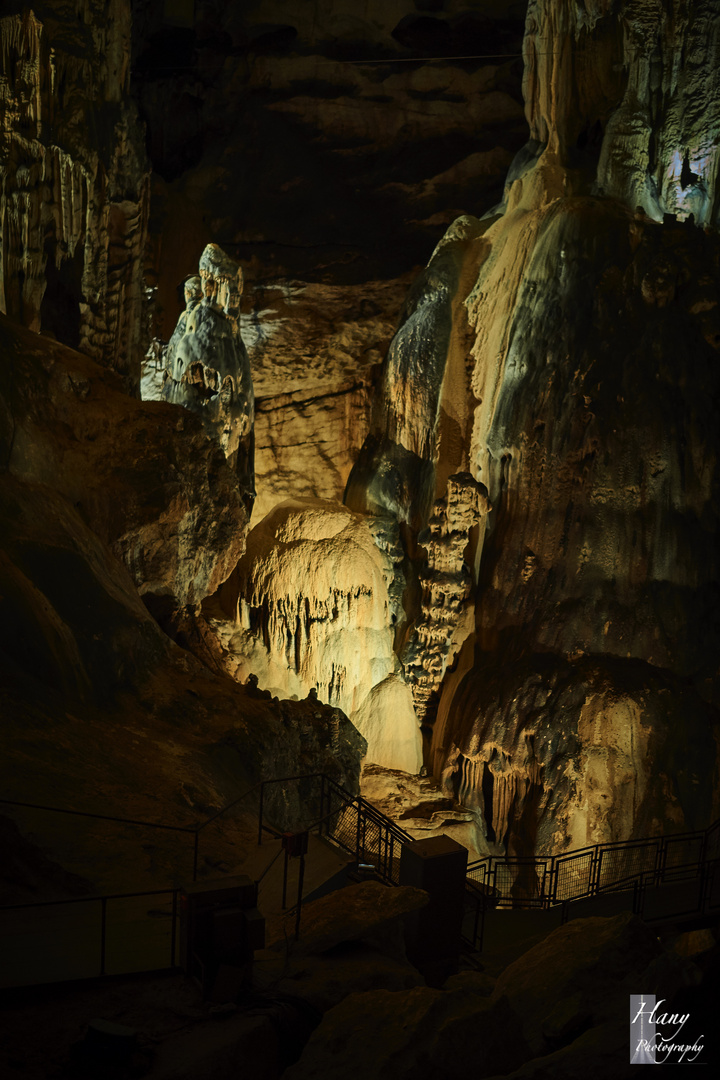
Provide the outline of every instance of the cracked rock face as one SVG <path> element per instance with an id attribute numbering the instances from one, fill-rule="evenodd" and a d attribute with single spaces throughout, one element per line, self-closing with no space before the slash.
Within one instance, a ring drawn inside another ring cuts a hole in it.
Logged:
<path id="1" fill-rule="evenodd" d="M 394 653 L 389 593 L 393 572 L 392 562 L 377 548 L 367 522 L 342 506 L 318 500 L 297 500 L 281 504 L 250 532 L 247 550 L 227 584 L 220 590 L 219 602 L 205 605 L 206 616 L 228 652 L 227 665 L 233 676 L 242 681 L 253 673 L 263 687 L 282 696 L 306 697 L 310 693 L 345 711 L 368 742 L 367 760 L 412 772 L 420 768 L 420 737 L 409 689 L 399 677 L 399 665 Z"/>

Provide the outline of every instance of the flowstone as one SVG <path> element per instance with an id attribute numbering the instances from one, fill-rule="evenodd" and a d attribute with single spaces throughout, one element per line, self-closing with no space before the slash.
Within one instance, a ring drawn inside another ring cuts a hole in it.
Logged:
<path id="1" fill-rule="evenodd" d="M 205 613 L 225 650 L 225 663 L 232 676 L 243 682 L 253 673 L 262 687 L 281 697 L 305 697 L 315 690 L 320 700 L 344 710 L 368 742 L 367 761 L 415 773 L 421 766 L 420 736 L 410 689 L 400 678 L 401 667 L 393 651 L 393 585 L 396 569 L 390 556 L 378 548 L 367 520 L 337 503 L 318 499 L 288 500 L 276 508 L 249 534 L 246 552 L 216 600 L 207 602 Z"/>

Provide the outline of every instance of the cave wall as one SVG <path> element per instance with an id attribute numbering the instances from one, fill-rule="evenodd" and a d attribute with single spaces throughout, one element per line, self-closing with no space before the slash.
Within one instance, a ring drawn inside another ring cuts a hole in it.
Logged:
<path id="1" fill-rule="evenodd" d="M 130 6 L 119 0 L 68 1 L 51 4 L 5 4 L 0 25 L 0 100 L 5 114 L 0 146 L 1 203 L 0 310 L 37 332 L 41 331 L 121 372 L 129 391 L 137 392 L 147 327 L 143 272 L 149 208 L 150 179 L 142 126 L 129 95 L 131 18 Z"/>

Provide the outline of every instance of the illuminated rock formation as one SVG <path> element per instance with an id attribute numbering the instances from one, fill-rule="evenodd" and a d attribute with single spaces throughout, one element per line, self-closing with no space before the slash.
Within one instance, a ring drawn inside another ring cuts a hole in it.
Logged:
<path id="1" fill-rule="evenodd" d="M 81 4 L 63 0 L 55 4 L 9 5 L 17 10 L 0 20 L 0 100 L 5 118 L 0 139 L 2 246 L 0 261 L 0 309 L 35 331 L 44 331 L 121 372 L 129 389 L 137 390 L 146 322 L 142 272 L 149 205 L 149 172 L 136 111 L 129 99 L 130 6 L 120 0 L 95 0 Z"/>
<path id="2" fill-rule="evenodd" d="M 445 695 L 433 741 L 435 773 L 481 811 L 487 840 L 521 854 L 706 823 L 713 814 L 714 711 L 702 699 L 715 700 L 718 630 L 712 613 L 718 578 L 717 515 L 717 422 L 711 401 L 717 390 L 719 249 L 717 237 L 662 215 L 694 206 L 700 221 L 714 220 L 714 166 L 686 197 L 669 181 L 679 140 L 695 162 L 697 146 L 718 141 L 713 109 L 700 121 L 685 104 L 689 93 L 717 78 L 717 55 L 692 44 L 706 14 L 702 3 L 693 24 L 675 3 L 672 14 L 645 4 L 617 16 L 599 8 L 583 22 L 580 5 L 536 3 L 528 14 L 526 90 L 536 158 L 521 176 L 511 170 L 504 214 L 483 234 L 484 259 L 467 307 L 475 330 L 473 392 L 476 400 L 470 468 L 486 482 L 494 508 L 479 564 L 475 660 L 467 654 Z M 587 63 L 572 62 L 559 43 L 569 33 Z M 626 137 L 630 103 L 635 102 L 634 142 Z M 593 71 L 606 72 L 611 84 L 594 82 Z M 646 155 L 651 125 L 654 156 Z M 605 57 L 601 69 L 589 57 Z"/>
<path id="3" fill-rule="evenodd" d="M 146 599 L 176 606 L 194 605 L 220 586 L 244 550 L 247 515 L 235 478 L 218 447 L 207 438 L 197 417 L 159 402 L 140 403 L 124 394 L 116 376 L 79 354 L 2 321 L 3 372 L 0 386 L 3 402 L 2 464 L 21 480 L 48 485 L 68 499 L 96 533 L 123 560 Z"/>
<path id="4" fill-rule="evenodd" d="M 526 137 L 520 86 L 524 0 L 495 3 L 489 17 L 459 0 L 446 0 L 433 16 L 419 15 L 412 0 L 394 0 L 360 9 L 349 1 L 306 5 L 275 2 L 210 4 L 195 5 L 197 29 L 173 56 L 160 33 L 157 6 L 134 11 L 135 34 L 140 38 L 133 75 L 154 170 L 152 273 L 157 283 L 157 336 L 167 341 L 178 319 L 177 282 L 192 271 L 197 251 L 213 239 L 242 262 L 246 275 L 241 324 L 251 363 L 256 396 L 256 523 L 280 501 L 300 496 L 340 499 L 369 427 L 380 367 L 410 283 L 447 226 L 461 213 L 490 205 L 501 197 L 507 167 Z M 407 14 L 434 27 L 429 39 L 406 25 Z M 457 58 L 471 53 L 485 57 L 473 62 Z"/>
<path id="5" fill-rule="evenodd" d="M 525 93 L 531 140 L 509 171 L 504 203 L 479 222 L 460 219 L 413 289 L 383 370 L 383 397 L 345 495 L 349 506 L 405 522 L 406 576 L 425 585 L 405 594 L 406 612 L 418 635 L 406 654 L 406 677 L 443 668 L 427 647 L 432 585 L 417 550 L 418 534 L 430 519 L 431 498 L 444 492 L 453 469 L 467 469 L 485 485 L 493 508 L 462 553 L 473 578 L 475 625 L 445 679 L 429 750 L 430 765 L 447 790 L 477 812 L 477 847 L 523 855 L 707 823 L 716 811 L 714 783 L 718 633 L 714 614 L 718 583 L 717 371 L 720 244 L 706 226 L 716 223 L 717 51 L 697 38 L 708 31 L 711 6 L 700 2 L 691 19 L 685 5 L 636 4 L 624 9 L 537 0 L 527 14 Z M 459 438 L 442 443 L 443 395 L 466 384 L 464 362 L 450 379 L 450 357 L 469 353 L 471 372 Z M 463 306 L 475 337 L 468 351 Z M 708 111 L 694 104 L 712 95 Z"/>
<path id="6" fill-rule="evenodd" d="M 376 547 L 369 523 L 337 504 L 315 500 L 295 500 L 281 504 L 250 532 L 246 552 L 229 582 L 220 592 L 221 609 L 211 603 L 205 606 L 213 628 L 228 651 L 226 662 L 231 673 L 242 682 L 252 673 L 274 695 L 306 697 L 310 693 L 345 711 L 368 742 L 367 760 L 413 772 L 420 768 L 420 736 L 409 689 L 398 676 L 399 664 L 393 652 L 392 610 L 390 592 L 394 571 L 392 561 Z"/>
<path id="7" fill-rule="evenodd" d="M 242 269 L 216 245 L 206 246 L 200 260 L 200 277 L 203 300 L 197 298 L 197 279 L 190 278 L 185 290 L 187 305 L 169 342 L 165 359 L 168 366 L 168 375 L 162 390 L 164 400 L 181 405 L 198 414 L 207 433 L 219 443 L 231 467 L 237 474 L 250 510 L 254 496 L 254 394 L 249 362 L 238 325 L 239 303 L 242 290 Z"/>

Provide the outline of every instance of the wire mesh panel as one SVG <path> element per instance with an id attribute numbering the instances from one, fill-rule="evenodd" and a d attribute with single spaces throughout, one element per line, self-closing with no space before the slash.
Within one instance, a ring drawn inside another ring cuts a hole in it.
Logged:
<path id="1" fill-rule="evenodd" d="M 657 863 L 659 848 L 659 841 L 649 841 L 598 849 L 598 865 L 597 884 L 599 890 L 604 890 L 628 888 L 636 881 L 653 874 Z"/>
<path id="2" fill-rule="evenodd" d="M 352 803 L 343 807 L 338 813 L 337 818 L 332 819 L 328 835 L 340 846 L 354 856 L 357 850 L 359 809 L 356 803 Z"/>
<path id="3" fill-rule="evenodd" d="M 361 821 L 360 846 L 358 852 L 358 861 L 378 867 L 381 860 L 381 841 L 382 827 L 378 823 L 363 813 Z"/>
<path id="4" fill-rule="evenodd" d="M 699 864 L 702 854 L 704 838 L 704 834 L 696 834 L 692 835 L 667 838 L 664 843 L 664 859 L 662 880 L 668 880 L 688 876 L 688 872 L 695 874 L 699 872 Z"/>
<path id="5" fill-rule="evenodd" d="M 490 863 L 488 858 L 479 862 L 468 865 L 467 877 L 469 881 L 473 882 L 479 886 L 487 886 L 489 883 L 489 877 Z"/>
<path id="6" fill-rule="evenodd" d="M 720 858 L 720 821 L 716 821 L 707 831 L 706 837 L 705 856 L 705 860 L 712 860 Z"/>
<path id="7" fill-rule="evenodd" d="M 504 906 L 537 906 L 544 903 L 544 886 L 546 878 L 546 861 L 528 858 L 524 859 L 495 860 L 494 886 L 499 895 L 499 905 Z"/>
<path id="8" fill-rule="evenodd" d="M 706 910 L 711 911 L 716 911 L 720 909 L 720 860 L 714 859 L 706 868 L 707 879 L 706 886 Z"/>
<path id="9" fill-rule="evenodd" d="M 387 838 L 387 855 L 384 870 L 384 876 L 395 885 L 400 885 L 400 865 L 403 842 L 402 838 L 398 838 L 394 833 L 389 831 Z"/>
<path id="10" fill-rule="evenodd" d="M 555 879 L 552 899 L 557 902 L 579 898 L 589 895 L 592 889 L 595 858 L 595 848 L 572 853 L 567 856 L 560 856 L 555 859 Z"/>

